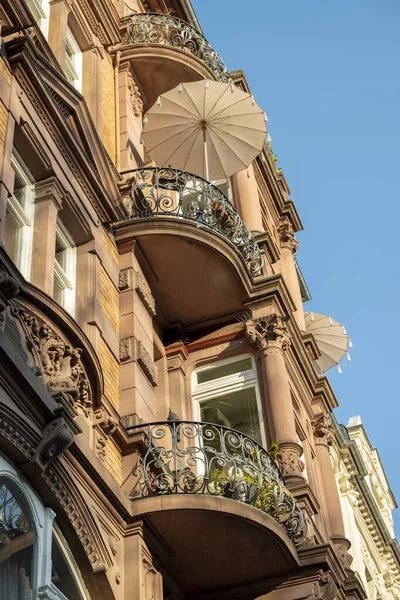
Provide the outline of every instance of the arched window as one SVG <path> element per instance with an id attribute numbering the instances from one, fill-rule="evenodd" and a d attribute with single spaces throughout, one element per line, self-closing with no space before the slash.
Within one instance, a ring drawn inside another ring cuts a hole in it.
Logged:
<path id="1" fill-rule="evenodd" d="M 0 597 L 9 600 L 25 600 L 33 597 L 34 555 L 35 534 L 33 524 L 23 497 L 8 478 L 0 477 Z"/>
<path id="2" fill-rule="evenodd" d="M 265 445 L 265 439 L 261 406 L 256 370 L 253 357 L 249 355 L 242 355 L 229 359 L 207 364 L 195 370 L 192 379 L 192 392 L 196 419 L 201 421 L 214 423 L 235 429 L 251 437 L 260 443 Z"/>
<path id="3" fill-rule="evenodd" d="M 61 600 L 91 600 L 71 552 L 61 533 L 53 522 L 56 513 L 43 505 L 40 499 L 28 483 L 8 460 L 0 454 L 0 600 L 33 600 L 40 597 Z"/>

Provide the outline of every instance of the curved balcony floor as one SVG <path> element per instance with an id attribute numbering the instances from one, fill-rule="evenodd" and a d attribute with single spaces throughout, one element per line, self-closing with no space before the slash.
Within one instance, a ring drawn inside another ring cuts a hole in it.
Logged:
<path id="1" fill-rule="evenodd" d="M 226 82 L 231 80 L 228 69 L 216 52 L 198 30 L 184 21 L 173 16 L 155 13 L 133 14 L 125 20 L 126 32 L 121 49 L 122 53 L 121 60 L 132 60 L 136 76 L 145 93 L 144 104 L 145 112 L 156 101 L 157 97 L 183 82 L 189 82 L 204 79 L 213 79 Z"/>
<path id="2" fill-rule="evenodd" d="M 143 499 L 134 503 L 133 507 L 135 517 L 144 518 L 148 521 L 169 549 L 169 557 L 163 565 L 169 576 L 179 585 L 187 599 L 199 595 L 207 597 L 220 588 L 227 588 L 227 599 L 229 595 L 228 590 L 235 586 L 245 586 L 240 596 L 242 600 L 254 597 L 254 592 L 247 595 L 245 589 L 247 583 L 256 580 L 265 580 L 264 584 L 260 582 L 259 595 L 270 590 L 267 580 L 278 573 L 292 570 L 298 566 L 298 560 L 293 544 L 283 530 L 272 518 L 252 506 L 219 497 L 191 495 L 173 495 Z"/>

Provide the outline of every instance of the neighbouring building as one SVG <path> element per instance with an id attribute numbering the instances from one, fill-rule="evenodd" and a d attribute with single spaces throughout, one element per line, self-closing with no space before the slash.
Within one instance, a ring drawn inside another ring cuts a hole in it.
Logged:
<path id="1" fill-rule="evenodd" d="M 361 419 L 358 415 L 350 419 L 346 427 L 338 424 L 334 420 L 335 437 L 332 449 L 332 456 L 342 508 L 346 536 L 351 542 L 352 568 L 363 584 L 368 600 L 394 600 L 400 598 L 400 585 L 399 578 L 400 552 L 399 544 L 395 538 L 392 512 L 397 506 L 389 485 L 377 450 L 372 446 L 363 426 Z"/>
<path id="2" fill-rule="evenodd" d="M 205 38 L 189 0 L 1 0 L 0 117 L 0 600 L 249 600 L 260 598 L 267 600 L 398 598 L 399 562 L 390 513 L 394 503 L 377 457 L 359 424 L 345 429 L 332 427 L 331 414 L 338 403 L 326 377 L 317 375 L 314 364 L 320 353 L 312 335 L 306 332 L 303 305 L 308 293 L 296 261 L 296 232 L 303 228 L 285 178 L 268 143 L 250 166 L 227 181 L 209 182 L 198 176 L 153 164 L 141 139 L 143 116 L 159 96 L 181 83 L 206 79 L 230 83 L 251 92 L 243 72 L 230 72 Z"/>

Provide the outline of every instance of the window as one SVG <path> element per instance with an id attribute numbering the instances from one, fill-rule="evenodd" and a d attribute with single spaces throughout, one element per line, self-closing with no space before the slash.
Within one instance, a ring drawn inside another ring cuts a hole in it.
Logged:
<path id="1" fill-rule="evenodd" d="M 55 600 L 90 600 L 89 596 L 78 568 L 70 550 L 62 535 L 53 521 L 54 513 L 43 505 L 40 499 L 26 481 L 8 461 L 0 455 L 0 600 L 32 600 L 38 598 L 51 598 Z"/>
<path id="2" fill-rule="evenodd" d="M 6 212 L 5 233 L 5 247 L 10 257 L 26 279 L 30 279 L 32 251 L 34 208 L 34 180 L 28 169 L 18 154 L 14 152 L 11 159 L 11 164 L 15 174 L 13 194 L 8 199 Z"/>
<path id="3" fill-rule="evenodd" d="M 16 600 L 24 600 L 32 596 L 34 565 L 34 552 L 35 536 L 29 512 L 24 505 L 24 499 L 12 482 L 6 478 L 0 477 L 0 598 Z"/>
<path id="4" fill-rule="evenodd" d="M 260 443 L 265 445 L 265 438 L 262 423 L 262 416 L 257 377 L 253 359 L 250 355 L 245 355 L 229 360 L 222 361 L 201 367 L 194 372 L 192 380 L 193 388 L 193 397 L 195 404 L 195 414 L 197 419 L 206 422 L 211 422 L 237 430 L 251 437 Z"/>
<path id="5" fill-rule="evenodd" d="M 76 275 L 76 250 L 74 242 L 62 223 L 58 220 L 56 231 L 55 259 L 54 272 L 54 279 L 53 298 L 73 316 L 75 311 L 75 297 Z"/>
<path id="6" fill-rule="evenodd" d="M 47 40 L 48 34 L 49 10 L 49 0 L 27 0 L 27 5 L 35 21 L 41 30 L 43 34 Z"/>
<path id="7" fill-rule="evenodd" d="M 80 92 L 82 91 L 82 53 L 75 38 L 72 33 L 72 31 L 68 27 L 66 37 L 66 55 L 64 71 L 69 82 Z"/>

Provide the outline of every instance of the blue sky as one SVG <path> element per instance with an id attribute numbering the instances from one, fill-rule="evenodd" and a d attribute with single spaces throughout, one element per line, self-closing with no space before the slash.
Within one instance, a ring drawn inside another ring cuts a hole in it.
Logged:
<path id="1" fill-rule="evenodd" d="M 339 421 L 346 424 L 350 416 L 360 414 L 372 444 L 378 448 L 393 492 L 400 505 L 400 474 L 397 457 L 400 443 L 399 373 L 400 301 L 399 219 L 400 131 L 400 3 L 396 0 L 335 0 L 330 2 L 318 0 L 264 0 L 247 4 L 237 0 L 192 0 L 206 37 L 222 57 L 230 70 L 243 68 L 256 100 L 268 115 L 272 144 L 287 179 L 305 230 L 298 234 L 299 246 L 298 259 L 313 297 L 306 309 L 329 315 L 344 324 L 353 341 L 352 362 L 344 362 L 341 376 L 330 370 L 329 377 L 341 406 L 335 412 Z M 400 534 L 400 509 L 395 514 L 397 534 Z"/>

